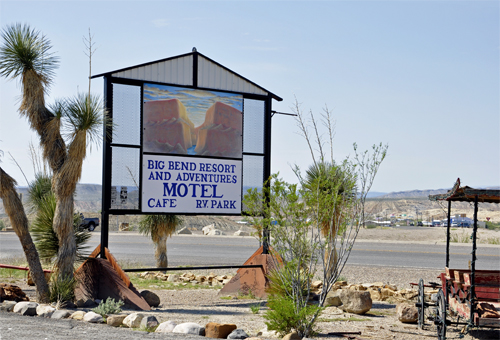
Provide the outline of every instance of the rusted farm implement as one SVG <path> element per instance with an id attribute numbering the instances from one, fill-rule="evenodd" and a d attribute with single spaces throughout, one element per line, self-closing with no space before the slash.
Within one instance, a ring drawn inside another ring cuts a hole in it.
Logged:
<path id="1" fill-rule="evenodd" d="M 429 196 L 430 200 L 448 201 L 448 216 L 445 272 L 440 274 L 440 284 L 425 285 L 421 278 L 419 282 L 418 300 L 417 305 L 419 315 L 418 322 L 419 328 L 425 328 L 426 308 L 434 306 L 433 319 L 437 329 L 438 340 L 445 340 L 447 326 L 463 325 L 465 331 L 477 327 L 500 328 L 500 270 L 476 270 L 477 215 L 479 202 L 494 203 L 500 203 L 500 190 L 481 190 L 468 187 L 460 187 L 460 179 L 458 179 L 453 188 L 446 194 Z M 450 226 L 451 201 L 474 202 L 474 222 L 472 234 L 472 258 L 470 262 L 470 268 L 464 269 L 449 269 Z M 432 302 L 425 302 L 424 287 L 436 287 L 441 286 Z M 456 321 L 452 322 L 451 317 L 456 317 Z"/>

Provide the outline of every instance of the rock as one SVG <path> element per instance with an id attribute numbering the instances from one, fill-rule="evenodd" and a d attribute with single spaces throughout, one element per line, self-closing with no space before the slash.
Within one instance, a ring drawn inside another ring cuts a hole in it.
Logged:
<path id="1" fill-rule="evenodd" d="M 298 335 L 298 333 L 294 331 L 295 332 L 292 332 L 286 335 L 281 339 L 283 340 L 299 340 L 303 339 Z"/>
<path id="2" fill-rule="evenodd" d="M 190 235 L 193 233 L 186 227 L 185 227 L 181 229 L 177 232 L 177 234 L 182 235 Z"/>
<path id="3" fill-rule="evenodd" d="M 205 325 L 205 337 L 225 339 L 233 331 L 238 327 L 234 324 L 223 324 L 212 322 L 210 322 Z"/>
<path id="4" fill-rule="evenodd" d="M 235 236 L 250 236 L 250 233 L 242 230 L 239 230 L 235 232 L 234 235 Z"/>
<path id="5" fill-rule="evenodd" d="M 122 325 L 124 320 L 127 316 L 126 314 L 111 314 L 113 315 L 109 315 L 106 320 L 107 325 L 115 327 L 118 327 Z"/>
<path id="6" fill-rule="evenodd" d="M 249 338 L 248 334 L 242 329 L 234 329 L 227 337 L 227 339 L 245 339 Z"/>
<path id="7" fill-rule="evenodd" d="M 102 323 L 104 320 L 102 316 L 101 315 L 91 311 L 84 315 L 83 320 L 84 321 L 91 323 Z"/>
<path id="8" fill-rule="evenodd" d="M 138 313 L 133 313 L 129 315 L 123 320 L 123 324 L 130 328 L 139 328 L 141 324 L 142 319 L 144 318 L 144 314 Z"/>
<path id="9" fill-rule="evenodd" d="M 128 231 L 130 230 L 130 226 L 129 223 L 123 222 L 121 223 L 120 223 L 119 227 L 119 231 Z"/>
<path id="10" fill-rule="evenodd" d="M 86 312 L 82 311 L 77 311 L 73 313 L 72 313 L 69 318 L 71 319 L 78 320 L 83 320 L 84 316 L 85 316 Z"/>
<path id="11" fill-rule="evenodd" d="M 170 333 L 172 332 L 177 325 L 174 321 L 168 320 L 170 321 L 161 322 L 155 331 L 155 332 Z"/>
<path id="12" fill-rule="evenodd" d="M 14 307 L 17 303 L 15 301 L 11 301 L 7 300 L 8 301 L 4 301 L 0 306 L 0 310 L 3 311 L 12 312 L 14 308 Z"/>
<path id="13" fill-rule="evenodd" d="M 215 230 L 211 230 L 207 235 L 208 236 L 219 236 L 224 235 L 226 234 L 222 231 L 217 229 L 213 229 Z"/>
<path id="14" fill-rule="evenodd" d="M 160 299 L 158 295 L 148 290 L 144 290 L 140 292 L 141 295 L 151 307 L 155 307 L 159 306 L 160 302 Z"/>
<path id="15" fill-rule="evenodd" d="M 392 296 L 394 296 L 395 293 L 394 290 L 392 290 L 388 288 L 381 288 L 380 290 L 381 300 L 386 300 L 388 298 Z"/>
<path id="16" fill-rule="evenodd" d="M 371 288 L 367 290 L 370 294 L 372 301 L 380 301 L 382 300 L 382 296 L 381 295 L 380 290 L 374 287 Z"/>
<path id="17" fill-rule="evenodd" d="M 359 314 L 363 314 L 370 310 L 372 306 L 372 300 L 369 291 L 364 291 L 346 290 L 342 289 L 340 292 L 340 298 L 342 302 L 342 306 L 340 308 L 345 311 L 350 313 Z"/>
<path id="18" fill-rule="evenodd" d="M 180 278 L 178 274 L 170 274 L 167 281 L 170 282 L 175 282 L 179 281 L 179 277 Z"/>
<path id="19" fill-rule="evenodd" d="M 52 305 L 57 306 L 57 308 L 72 309 L 76 309 L 77 307 L 77 305 L 71 301 L 65 301 L 58 303 Z"/>
<path id="20" fill-rule="evenodd" d="M 413 305 L 411 305 L 406 303 L 402 303 L 397 306 L 396 310 L 397 316 L 399 320 L 400 321 L 404 323 L 417 323 L 418 319 L 418 308 Z"/>
<path id="21" fill-rule="evenodd" d="M 202 228 L 203 235 L 208 235 L 211 231 L 215 229 L 215 225 L 213 224 L 209 224 L 211 225 L 208 225 Z"/>
<path id="22" fill-rule="evenodd" d="M 29 301 L 29 299 L 26 295 L 22 290 L 21 288 L 15 285 L 0 283 L 0 294 L 2 295 L 2 299 L 4 300 L 17 301 L 15 302 L 25 301 Z"/>
<path id="23" fill-rule="evenodd" d="M 67 310 L 56 310 L 51 316 L 52 319 L 63 319 L 67 318 L 71 316 L 71 313 Z"/>
<path id="24" fill-rule="evenodd" d="M 336 290 L 334 291 L 330 291 L 327 295 L 324 305 L 327 306 L 338 306 L 342 305 L 342 302 L 340 298 L 340 294 L 341 290 Z"/>
<path id="25" fill-rule="evenodd" d="M 56 309 L 53 307 L 49 305 L 38 305 L 36 309 L 36 312 L 39 317 L 44 317 L 49 318 Z"/>
<path id="26" fill-rule="evenodd" d="M 318 281 L 313 281 L 311 284 L 311 288 L 312 290 L 316 290 L 320 289 L 323 285 L 323 282 L 320 280 L 316 280 Z"/>
<path id="27" fill-rule="evenodd" d="M 388 284 L 386 284 L 384 288 L 385 288 L 389 289 L 393 291 L 397 291 L 398 290 L 396 285 Z"/>
<path id="28" fill-rule="evenodd" d="M 334 286 L 340 287 L 347 286 L 347 281 L 339 281 L 335 282 Z"/>
<path id="29" fill-rule="evenodd" d="M 78 308 L 93 308 L 98 306 L 98 305 L 94 300 L 90 299 L 78 299 L 75 304 Z"/>
<path id="30" fill-rule="evenodd" d="M 38 304 L 34 302 L 19 302 L 14 308 L 14 313 L 18 307 L 19 304 L 23 304 L 19 307 L 19 309 L 18 313 L 25 316 L 33 316 L 37 315 L 36 308 L 37 310 Z"/>
<path id="31" fill-rule="evenodd" d="M 143 317 L 140 324 L 140 328 L 143 329 L 151 329 L 156 327 L 160 324 L 159 323 L 155 316 L 151 315 L 149 315 L 144 317 Z"/>
<path id="32" fill-rule="evenodd" d="M 178 324 L 172 331 L 174 333 L 191 334 L 196 335 L 200 335 L 200 332 L 202 328 L 201 326 L 195 323 L 189 322 L 185 323 Z"/>
<path id="33" fill-rule="evenodd" d="M 16 303 L 13 309 L 13 312 L 16 313 L 20 313 L 20 311 L 30 302 L 25 301 L 21 301 L 21 302 Z M 36 311 L 36 306 L 35 308 L 35 313 Z"/>
<path id="34" fill-rule="evenodd" d="M 195 278 L 196 281 L 200 282 L 204 282 L 206 279 L 207 278 L 203 275 L 197 275 Z"/>

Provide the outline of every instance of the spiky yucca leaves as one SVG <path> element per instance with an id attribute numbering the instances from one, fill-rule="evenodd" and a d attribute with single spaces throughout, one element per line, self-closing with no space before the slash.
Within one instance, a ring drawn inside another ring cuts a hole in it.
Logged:
<path id="1" fill-rule="evenodd" d="M 2 33 L 4 44 L 0 48 L 0 75 L 6 77 L 17 78 L 27 71 L 32 70 L 39 74 L 46 84 L 49 84 L 54 74 L 54 70 L 58 67 L 59 59 L 50 52 L 51 44 L 49 40 L 39 32 L 29 27 L 29 25 L 17 23 L 4 29 Z"/>
<path id="2" fill-rule="evenodd" d="M 15 189 L 16 181 L 0 168 L 0 197 L 2 200 L 6 214 L 9 216 L 13 228 L 21 243 L 34 281 L 36 286 L 36 293 L 38 302 L 49 302 L 49 287 L 45 278 L 38 254 L 28 229 L 28 221 L 21 201 Z"/>
<path id="3" fill-rule="evenodd" d="M 44 198 L 40 200 L 37 209 L 37 216 L 32 224 L 31 231 L 36 247 L 40 255 L 40 258 L 48 262 L 52 262 L 57 256 L 59 249 L 59 241 L 57 236 L 52 227 L 56 206 L 56 200 L 54 195 L 51 191 Z M 86 244 L 92 234 L 86 229 L 80 230 L 79 226 L 81 222 L 81 218 L 78 214 L 74 214 L 73 223 L 73 231 L 75 236 L 76 250 L 76 255 L 77 261 L 82 261 L 86 259 L 87 254 L 86 250 L 88 247 Z"/>
<path id="4" fill-rule="evenodd" d="M 139 232 L 147 236 L 151 236 L 152 241 L 155 245 L 155 254 L 157 267 L 168 267 L 167 246 L 167 238 L 171 236 L 175 232 L 176 228 L 181 222 L 181 220 L 178 216 L 169 214 L 170 215 L 145 215 L 139 225 Z"/>
<path id="5" fill-rule="evenodd" d="M 56 263 L 59 273 L 62 277 L 72 277 L 76 250 L 75 239 L 72 228 L 73 224 L 73 194 L 81 174 L 82 164 L 86 154 L 87 140 L 94 143 L 102 120 L 95 119 L 96 114 L 105 115 L 98 102 L 90 96 L 78 96 L 74 99 L 57 103 L 52 108 L 53 112 L 46 108 L 44 96 L 51 82 L 53 73 L 59 60 L 50 52 L 51 47 L 49 41 L 39 33 L 25 25 L 16 24 L 9 26 L 2 31 L 3 44 L 0 48 L 0 76 L 15 78 L 19 80 L 22 86 L 22 100 L 19 110 L 21 114 L 27 116 L 31 126 L 39 135 L 44 157 L 51 168 L 53 175 L 52 187 L 56 198 L 56 207 L 53 227 L 59 241 L 59 253 Z M 66 118 L 75 131 L 69 135 L 68 149 L 61 133 L 61 119 Z"/>
<path id="6" fill-rule="evenodd" d="M 47 175 L 38 172 L 35 176 L 35 180 L 28 184 L 28 202 L 32 213 L 36 213 L 40 205 L 44 199 L 48 194 L 52 192 L 51 183 L 51 177 Z"/>

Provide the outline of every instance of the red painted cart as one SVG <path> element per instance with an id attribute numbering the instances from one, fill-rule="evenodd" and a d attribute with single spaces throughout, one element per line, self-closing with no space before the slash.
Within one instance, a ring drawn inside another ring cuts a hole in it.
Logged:
<path id="1" fill-rule="evenodd" d="M 427 303 L 424 298 L 424 286 L 422 278 L 419 283 L 418 303 L 419 317 L 418 324 L 421 329 L 425 326 L 425 307 L 436 306 L 433 318 L 437 327 L 438 339 L 446 340 L 446 327 L 450 325 L 464 325 L 466 330 L 475 327 L 481 327 L 500 328 L 500 270 L 475 270 L 477 245 L 477 214 L 479 202 L 494 203 L 500 203 L 500 190 L 483 190 L 466 187 L 460 187 L 460 179 L 458 179 L 453 188 L 445 194 L 428 196 L 430 200 L 439 201 L 448 201 L 448 216 L 445 272 L 440 274 L 441 287 L 437 295 L 436 303 Z M 452 201 L 474 202 L 474 223 L 472 235 L 472 258 L 468 269 L 449 269 L 450 222 L 451 206 Z M 457 317 L 457 321 L 452 323 L 448 318 L 453 315 Z"/>

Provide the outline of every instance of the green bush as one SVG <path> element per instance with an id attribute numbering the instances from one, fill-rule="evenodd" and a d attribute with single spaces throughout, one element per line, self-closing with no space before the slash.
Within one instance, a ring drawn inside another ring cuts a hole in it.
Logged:
<path id="1" fill-rule="evenodd" d="M 50 287 L 50 301 L 55 302 L 59 304 L 69 301 L 73 301 L 75 296 L 74 292 L 76 284 L 76 280 L 73 278 L 62 278 L 58 275 L 54 275 Z"/>
<path id="2" fill-rule="evenodd" d="M 324 308 L 316 305 L 311 305 L 307 304 L 298 310 L 296 308 L 296 304 L 292 298 L 278 295 L 269 295 L 267 304 L 270 309 L 266 312 L 264 316 L 267 321 L 266 323 L 268 330 L 275 330 L 281 337 L 296 330 L 299 334 L 309 334 L 309 337 L 315 333 L 315 323 L 319 319 L 315 316 L 319 315 Z"/>
<path id="3" fill-rule="evenodd" d="M 101 301 L 99 305 L 96 307 L 92 309 L 92 311 L 98 314 L 99 314 L 105 318 L 109 315 L 119 313 L 122 311 L 120 307 L 124 305 L 124 302 L 120 300 L 116 301 L 112 298 L 107 297 L 106 301 Z"/>
<path id="4" fill-rule="evenodd" d="M 500 230 L 500 223 L 496 223 L 488 221 L 484 223 L 486 224 L 485 225 L 486 229 L 495 230 Z"/>

